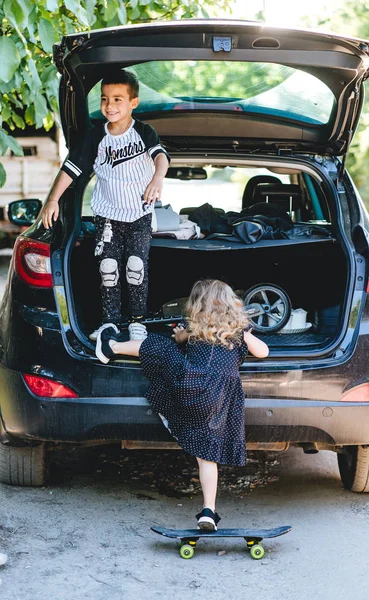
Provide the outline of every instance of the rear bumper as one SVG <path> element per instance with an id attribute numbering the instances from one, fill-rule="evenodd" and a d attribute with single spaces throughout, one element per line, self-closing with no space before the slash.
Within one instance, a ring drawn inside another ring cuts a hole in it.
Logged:
<path id="1" fill-rule="evenodd" d="M 30 393 L 19 373 L 0 367 L 0 386 L 2 390 L 0 408 L 3 428 L 9 441 L 34 440 L 53 442 L 87 443 L 126 440 L 157 442 L 167 442 L 173 440 L 145 397 L 114 398 L 110 397 L 61 399 L 41 398 Z M 299 444 L 313 443 L 325 447 L 345 445 L 369 444 L 369 405 L 361 403 L 327 402 L 291 399 L 246 398 L 245 402 L 246 438 L 249 444 L 270 444 L 274 443 Z"/>

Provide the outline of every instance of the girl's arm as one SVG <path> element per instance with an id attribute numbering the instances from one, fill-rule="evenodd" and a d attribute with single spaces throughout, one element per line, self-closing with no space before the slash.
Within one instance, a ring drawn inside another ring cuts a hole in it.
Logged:
<path id="1" fill-rule="evenodd" d="M 266 343 L 256 337 L 249 331 L 244 332 L 244 340 L 248 347 L 249 352 L 258 358 L 264 358 L 268 356 L 269 352 L 269 348 Z"/>
<path id="2" fill-rule="evenodd" d="M 187 342 L 188 340 L 188 333 L 186 329 L 180 326 L 178 326 L 173 329 L 174 334 L 173 335 L 173 336 L 175 340 L 178 344 L 183 344 Z"/>

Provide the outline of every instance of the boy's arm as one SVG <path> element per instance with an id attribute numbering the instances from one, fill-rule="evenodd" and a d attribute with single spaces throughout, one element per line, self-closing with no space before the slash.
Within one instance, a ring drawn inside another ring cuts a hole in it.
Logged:
<path id="1" fill-rule="evenodd" d="M 59 200 L 65 190 L 69 187 L 73 180 L 67 173 L 61 170 L 58 174 L 55 180 L 42 211 L 42 221 L 45 228 L 47 229 L 51 228 L 54 222 L 58 219 L 59 213 Z"/>
<path id="2" fill-rule="evenodd" d="M 58 218 L 59 214 L 59 201 L 64 192 L 71 184 L 75 180 L 85 171 L 89 172 L 92 171 L 94 161 L 96 157 L 98 145 L 104 133 L 103 124 L 89 130 L 81 141 L 72 148 L 64 162 L 54 182 L 42 212 L 42 221 L 45 228 L 49 229 Z"/>
<path id="3" fill-rule="evenodd" d="M 148 185 L 144 193 L 144 201 L 148 204 L 154 203 L 157 199 L 160 200 L 163 186 L 163 181 L 168 169 L 169 162 L 165 154 L 162 152 L 155 156 L 154 160 L 155 168 L 155 172 L 153 177 L 151 181 Z"/>

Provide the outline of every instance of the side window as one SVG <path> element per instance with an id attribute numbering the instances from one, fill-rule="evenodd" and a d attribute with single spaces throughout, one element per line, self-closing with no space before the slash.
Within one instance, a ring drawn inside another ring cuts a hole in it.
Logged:
<path id="1" fill-rule="evenodd" d="M 303 179 L 309 201 L 311 212 L 310 219 L 323 224 L 327 223 L 331 223 L 331 218 L 329 208 L 323 191 L 318 181 L 313 177 L 305 173 L 303 175 Z"/>

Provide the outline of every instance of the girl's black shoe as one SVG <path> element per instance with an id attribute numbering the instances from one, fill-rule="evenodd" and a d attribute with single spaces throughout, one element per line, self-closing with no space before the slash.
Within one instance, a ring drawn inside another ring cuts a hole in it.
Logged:
<path id="1" fill-rule="evenodd" d="M 111 340 L 118 341 L 117 338 L 118 335 L 113 327 L 108 325 L 108 326 L 100 331 L 97 336 L 96 347 L 95 353 L 97 357 L 102 363 L 106 364 L 112 359 L 116 357 L 116 355 L 111 348 L 109 341 Z"/>
<path id="2" fill-rule="evenodd" d="M 216 531 L 218 523 L 221 519 L 218 514 L 213 512 L 210 508 L 204 508 L 201 512 L 196 515 L 197 520 L 197 528 L 201 530 L 208 531 Z"/>

